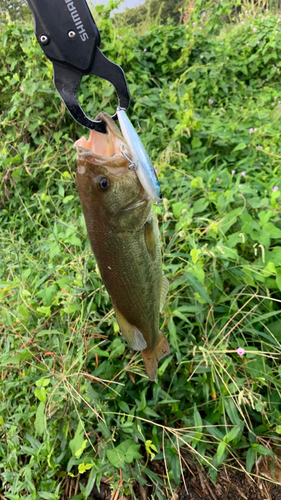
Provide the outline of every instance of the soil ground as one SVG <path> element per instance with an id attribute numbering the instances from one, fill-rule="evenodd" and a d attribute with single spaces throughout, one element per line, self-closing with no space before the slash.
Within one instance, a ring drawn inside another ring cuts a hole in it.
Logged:
<path id="1" fill-rule="evenodd" d="M 219 471 L 216 485 L 212 483 L 203 468 L 190 459 L 188 461 L 188 467 L 185 471 L 184 481 L 182 480 L 180 487 L 175 489 L 173 493 L 163 488 L 163 496 L 169 500 L 281 500 L 281 482 L 278 484 L 259 477 L 251 477 L 242 471 L 229 467 L 224 467 Z M 132 496 L 128 497 L 122 496 L 117 492 L 112 492 L 107 484 L 101 482 L 101 489 L 99 493 L 95 488 L 92 493 L 91 498 L 97 500 L 133 500 Z M 134 490 L 137 500 L 151 500 L 155 489 L 148 480 L 148 484 L 145 488 L 135 484 Z M 151 469 L 162 478 L 166 477 L 164 463 L 160 461 L 151 463 Z"/>

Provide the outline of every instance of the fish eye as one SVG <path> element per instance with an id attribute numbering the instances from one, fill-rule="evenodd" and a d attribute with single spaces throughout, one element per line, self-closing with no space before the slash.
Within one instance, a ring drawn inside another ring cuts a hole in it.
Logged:
<path id="1" fill-rule="evenodd" d="M 97 186 L 100 191 L 105 192 L 107 191 L 110 185 L 109 179 L 107 177 L 103 176 L 99 176 L 96 180 Z"/>

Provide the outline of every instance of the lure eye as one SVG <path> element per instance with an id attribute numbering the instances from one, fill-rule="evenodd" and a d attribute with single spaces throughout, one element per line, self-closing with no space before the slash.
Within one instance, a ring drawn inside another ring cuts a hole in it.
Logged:
<path id="1" fill-rule="evenodd" d="M 109 179 L 107 177 L 103 176 L 99 176 L 96 180 L 98 189 L 103 192 L 106 192 L 108 189 L 110 185 Z"/>

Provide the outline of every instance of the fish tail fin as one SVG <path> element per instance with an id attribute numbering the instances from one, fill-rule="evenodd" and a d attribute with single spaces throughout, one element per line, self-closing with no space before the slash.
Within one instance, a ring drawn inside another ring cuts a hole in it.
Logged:
<path id="1" fill-rule="evenodd" d="M 159 332 L 159 338 L 158 342 L 154 348 L 152 349 L 147 348 L 142 351 L 142 355 L 146 370 L 150 380 L 154 381 L 157 375 L 158 365 L 158 361 L 169 353 L 169 346 L 168 342 L 161 332 Z"/>

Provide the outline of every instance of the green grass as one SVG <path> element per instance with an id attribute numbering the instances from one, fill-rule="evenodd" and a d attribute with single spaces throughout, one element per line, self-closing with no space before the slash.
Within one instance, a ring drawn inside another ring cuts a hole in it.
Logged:
<path id="1" fill-rule="evenodd" d="M 216 481 L 217 468 L 223 463 L 255 473 L 255 462 L 259 455 L 275 454 L 280 438 L 281 397 L 280 368 L 281 335 L 280 310 L 281 295 L 280 150 L 279 124 L 281 92 L 278 63 L 281 58 L 281 32 L 277 33 L 278 18 L 270 14 L 264 21 L 242 16 L 245 24 L 234 23 L 218 34 L 223 19 L 217 11 L 203 25 L 177 26 L 153 26 L 141 36 L 125 29 L 116 29 L 105 10 L 99 20 L 105 54 L 124 68 L 133 98 L 130 114 L 157 168 L 165 199 L 163 208 L 154 207 L 160 224 L 163 253 L 163 270 L 170 282 L 169 295 L 159 322 L 172 350 L 161 362 L 156 383 L 149 382 L 139 353 L 131 353 L 119 331 L 108 294 L 105 289 L 88 242 L 85 224 L 75 185 L 75 156 L 71 142 L 85 133 L 66 112 L 52 84 L 52 70 L 33 37 L 33 29 L 4 21 L 1 26 L 0 71 L 1 107 L 1 181 L 0 344 L 0 465 L 3 494 L 9 499 L 59 499 L 74 474 L 79 485 L 77 498 L 86 498 L 105 474 L 113 491 L 120 488 L 120 469 L 122 473 L 122 493 L 132 493 L 134 481 L 145 484 L 148 480 L 156 484 L 155 498 L 164 499 L 163 484 L 172 491 L 178 486 L 186 466 L 181 449 L 186 446 Z M 80 98 L 87 113 L 92 117 L 101 110 L 112 113 L 116 100 L 106 82 L 83 78 Z M 150 460 L 164 458 L 166 477 L 160 478 L 150 470 Z M 244 355 L 237 354 L 238 348 L 244 348 Z"/>

